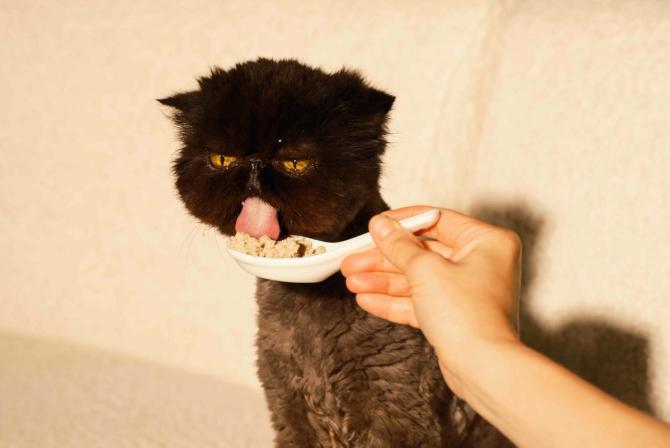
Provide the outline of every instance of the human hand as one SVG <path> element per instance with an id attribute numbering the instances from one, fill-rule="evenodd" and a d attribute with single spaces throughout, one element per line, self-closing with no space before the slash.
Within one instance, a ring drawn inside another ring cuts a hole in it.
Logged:
<path id="1" fill-rule="evenodd" d="M 521 243 L 515 233 L 477 220 L 450 210 L 440 209 L 440 217 L 435 226 L 417 233 L 434 239 L 430 241 L 421 240 L 398 225 L 396 221 L 432 208 L 424 206 L 415 206 L 386 212 L 370 220 L 370 229 L 377 248 L 347 257 L 340 266 L 349 289 L 355 293 L 358 304 L 368 312 L 391 321 L 420 328 L 435 350 L 443 376 L 451 389 L 520 447 L 645 446 L 670 446 L 670 426 L 613 398 L 537 352 L 521 344 L 517 336 L 518 292 L 520 281 Z"/>
<path id="2" fill-rule="evenodd" d="M 516 233 L 477 220 L 447 209 L 440 209 L 440 216 L 436 225 L 417 233 L 434 240 L 421 240 L 400 226 L 396 221 L 431 209 L 426 206 L 414 206 L 386 212 L 371 219 L 369 227 L 377 248 L 351 255 L 344 260 L 341 267 L 348 288 L 355 293 L 358 304 L 365 310 L 377 316 L 398 323 L 411 325 L 421 330 L 435 349 L 446 379 L 475 345 L 481 343 L 517 341 L 518 292 L 520 281 L 521 244 Z"/>

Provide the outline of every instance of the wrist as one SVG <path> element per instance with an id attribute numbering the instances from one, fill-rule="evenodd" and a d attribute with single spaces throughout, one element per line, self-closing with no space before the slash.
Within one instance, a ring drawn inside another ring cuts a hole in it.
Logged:
<path id="1" fill-rule="evenodd" d="M 504 359 L 506 353 L 527 349 L 515 334 L 507 336 L 493 339 L 476 339 L 460 344 L 459 351 L 453 350 L 446 353 L 438 348 L 436 351 L 441 371 L 449 387 L 460 398 L 471 404 L 476 401 L 482 378 L 492 370 L 496 369 L 497 363 Z"/>

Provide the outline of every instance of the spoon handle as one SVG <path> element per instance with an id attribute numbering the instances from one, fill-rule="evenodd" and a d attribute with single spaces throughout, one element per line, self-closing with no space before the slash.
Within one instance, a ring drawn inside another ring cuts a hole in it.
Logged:
<path id="1" fill-rule="evenodd" d="M 411 232 L 415 232 L 429 227 L 436 223 L 440 213 L 438 209 L 433 209 L 399 221 L 400 225 Z M 345 246 L 348 252 L 356 252 L 373 246 L 374 242 L 369 232 L 366 233 L 353 238 L 347 241 Z"/>

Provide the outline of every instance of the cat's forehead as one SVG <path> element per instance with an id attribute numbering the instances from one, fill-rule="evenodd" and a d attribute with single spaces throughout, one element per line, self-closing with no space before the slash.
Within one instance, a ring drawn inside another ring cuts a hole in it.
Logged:
<path id="1" fill-rule="evenodd" d="M 319 123 L 323 121 L 317 112 L 291 105 L 283 106 L 270 102 L 266 103 L 249 101 L 248 103 L 239 102 L 234 105 L 228 104 L 212 108 L 207 112 L 205 138 L 206 145 L 215 148 L 226 148 L 244 152 L 265 150 L 265 151 L 303 154 L 314 151 L 315 140 L 321 131 Z"/>
<path id="2" fill-rule="evenodd" d="M 219 109 L 229 110 L 234 114 L 254 113 L 259 118 L 270 120 L 290 119 L 303 114 L 317 114 L 335 100 L 341 102 L 344 98 L 338 94 L 342 87 L 342 75 L 328 74 L 319 69 L 308 67 L 291 60 L 279 61 L 261 60 L 240 64 L 227 71 L 221 70 L 213 71 L 210 77 L 200 79 L 201 92 L 213 101 Z"/>
<path id="3" fill-rule="evenodd" d="M 293 87 L 285 83 L 270 83 L 264 86 L 258 83 L 248 85 L 230 86 L 218 95 L 213 94 L 204 114 L 203 123 L 206 129 L 208 144 L 215 146 L 234 146 L 240 148 L 272 149 L 286 152 L 303 153 L 313 151 L 314 140 L 332 108 L 326 103 L 303 89 L 304 85 Z"/>
<path id="4" fill-rule="evenodd" d="M 262 59 L 240 64 L 229 70 L 214 69 L 210 75 L 199 79 L 200 89 L 184 100 L 183 127 L 197 144 L 221 149 L 227 152 L 247 154 L 253 152 L 271 153 L 281 151 L 297 156 L 331 147 L 348 146 L 348 141 L 364 139 L 377 141 L 384 132 L 385 118 L 394 100 L 392 96 L 368 86 L 357 72 L 342 70 L 331 74 L 291 61 L 270 61 Z M 187 110 L 188 104 L 193 104 L 192 113 Z"/>
<path id="5" fill-rule="evenodd" d="M 316 156 L 318 152 L 318 146 L 316 142 L 313 138 L 303 136 L 296 138 L 279 137 L 271 139 L 265 142 L 260 142 L 250 145 L 246 139 L 222 138 L 220 136 L 210 135 L 205 140 L 205 149 L 214 152 L 237 156 L 243 156 L 257 154 L 276 158 L 285 159 L 312 157 Z"/>

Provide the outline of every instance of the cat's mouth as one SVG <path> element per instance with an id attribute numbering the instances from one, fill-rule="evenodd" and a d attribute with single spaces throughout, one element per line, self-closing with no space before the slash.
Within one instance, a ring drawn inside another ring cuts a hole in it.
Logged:
<path id="1" fill-rule="evenodd" d="M 277 209 L 258 197 L 248 197 L 242 204 L 242 209 L 235 223 L 235 230 L 238 232 L 244 232 L 256 238 L 260 238 L 261 236 L 265 235 L 275 240 L 279 237 L 280 231 Z"/>

